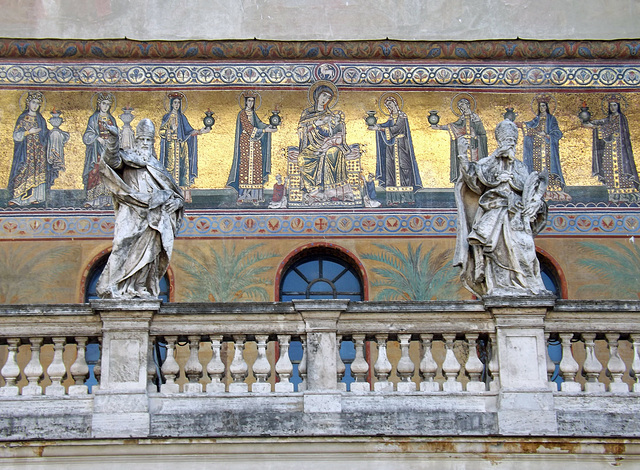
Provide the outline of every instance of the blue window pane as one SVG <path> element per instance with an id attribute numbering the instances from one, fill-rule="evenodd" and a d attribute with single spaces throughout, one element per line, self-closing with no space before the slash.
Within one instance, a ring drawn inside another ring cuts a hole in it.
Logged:
<path id="1" fill-rule="evenodd" d="M 323 263 L 323 277 L 332 281 L 332 282 L 345 270 L 344 266 L 335 262 L 326 259 Z"/>
<path id="2" fill-rule="evenodd" d="M 360 283 L 354 274 L 350 272 L 347 272 L 340 277 L 335 283 L 338 290 L 345 292 L 358 292 L 361 290 Z"/>
<path id="3" fill-rule="evenodd" d="M 319 261 L 314 259 L 300 264 L 297 266 L 297 270 L 300 271 L 309 282 L 319 277 Z"/>
<path id="4" fill-rule="evenodd" d="M 289 271 L 284 280 L 282 290 L 288 292 L 292 291 L 301 292 L 305 292 L 306 290 L 307 282 L 300 277 L 295 271 Z"/>
<path id="5" fill-rule="evenodd" d="M 311 299 L 333 299 L 335 298 L 333 294 L 310 294 L 308 298 Z"/>
<path id="6" fill-rule="evenodd" d="M 553 280 L 553 279 L 550 275 L 546 270 L 547 269 L 542 268 L 541 271 L 541 275 L 545 288 L 557 296 L 559 295 L 559 291 L 558 287 Z"/>
<path id="7" fill-rule="evenodd" d="M 312 284 L 309 289 L 310 293 L 314 294 L 317 293 L 333 294 L 334 289 L 333 288 L 328 282 L 323 281 L 319 281 Z"/>

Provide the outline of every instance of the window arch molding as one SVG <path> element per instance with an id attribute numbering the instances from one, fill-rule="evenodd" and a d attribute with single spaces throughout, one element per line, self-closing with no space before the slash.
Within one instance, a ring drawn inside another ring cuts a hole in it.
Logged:
<path id="1" fill-rule="evenodd" d="M 319 256 L 326 256 L 334 258 L 345 263 L 360 281 L 362 293 L 362 300 L 368 300 L 369 289 L 368 286 L 368 279 L 363 265 L 357 257 L 347 249 L 335 244 L 320 242 L 315 242 L 299 247 L 287 255 L 283 260 L 278 267 L 274 285 L 275 289 L 275 299 L 279 302 L 282 298 L 282 290 L 284 277 L 294 265 L 305 259 L 312 259 Z"/>
<path id="2" fill-rule="evenodd" d="M 565 275 L 559 263 L 546 251 L 536 246 L 536 252 L 540 265 L 541 270 L 549 276 L 558 289 L 558 298 L 564 299 L 568 299 L 568 288 Z"/>

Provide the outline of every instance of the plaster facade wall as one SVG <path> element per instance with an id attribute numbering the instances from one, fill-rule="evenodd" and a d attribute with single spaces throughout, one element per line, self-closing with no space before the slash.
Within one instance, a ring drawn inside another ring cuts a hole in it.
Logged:
<path id="1" fill-rule="evenodd" d="M 92 2 L 27 0 L 23 1 L 3 0 L 3 15 L 0 22 L 3 37 L 85 39 L 126 38 L 140 40 L 163 40 L 207 39 L 322 40 L 392 39 L 405 40 L 549 39 L 621 39 L 638 37 L 639 29 L 636 19 L 640 14 L 640 3 L 634 0 L 617 0 L 610 2 L 595 0 L 557 2 L 553 0 L 484 0 L 470 3 L 464 0 L 384 0 L 372 2 L 368 0 L 300 0 L 293 2 L 282 0 L 198 0 L 187 2 L 180 0 L 149 0 L 145 1 L 111 0 Z"/>

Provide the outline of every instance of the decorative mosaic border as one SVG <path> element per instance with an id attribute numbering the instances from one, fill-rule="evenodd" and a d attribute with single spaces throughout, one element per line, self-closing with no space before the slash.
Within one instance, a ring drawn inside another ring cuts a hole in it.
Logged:
<path id="1" fill-rule="evenodd" d="M 394 212 L 363 211 L 358 213 L 336 211 L 330 215 L 319 213 L 247 213 L 212 211 L 188 212 L 179 234 L 180 238 L 313 237 L 376 237 L 411 236 L 432 237 L 455 236 L 457 215 L 455 209 L 441 209 L 441 210 Z M 61 213 L 4 215 L 0 217 L 0 239 L 78 239 L 113 238 L 114 215 L 86 213 Z M 640 236 L 640 211 L 631 209 L 616 210 L 586 209 L 578 209 L 570 211 L 550 211 L 548 223 L 542 235 L 557 236 Z"/>
<path id="2" fill-rule="evenodd" d="M 129 60 L 163 59 L 178 60 L 397 60 L 570 60 L 631 60 L 640 58 L 640 40 L 636 39 L 609 41 L 544 41 L 508 40 L 441 42 L 413 41 L 347 41 L 337 42 L 315 41 L 262 41 L 256 40 L 234 41 L 149 41 L 115 40 L 37 40 L 0 38 L 0 58 L 41 59 L 106 60 L 112 59 Z"/>
<path id="3" fill-rule="evenodd" d="M 364 88 L 371 87 L 434 88 L 453 87 L 457 88 L 522 89 L 540 88 L 592 89 L 616 87 L 617 92 L 640 87 L 640 64 L 590 65 L 570 65 L 492 64 L 444 63 L 433 65 L 406 64 L 336 63 L 332 62 L 314 63 L 297 62 L 270 64 L 256 62 L 203 64 L 184 63 L 79 63 L 57 62 L 45 63 L 5 62 L 0 65 L 0 86 L 23 87 L 102 87 L 117 88 L 160 87 L 203 88 L 238 86 L 246 87 L 295 86 L 307 86 L 318 80 L 330 80 L 339 86 Z"/>

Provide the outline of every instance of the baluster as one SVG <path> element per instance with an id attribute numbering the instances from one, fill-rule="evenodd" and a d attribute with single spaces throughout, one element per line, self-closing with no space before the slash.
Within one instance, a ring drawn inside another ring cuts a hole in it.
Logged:
<path id="1" fill-rule="evenodd" d="M 16 359 L 18 347 L 20 342 L 20 338 L 8 338 L 7 341 L 8 347 L 7 358 L 5 363 L 0 372 L 5 381 L 5 385 L 0 390 L 0 396 L 14 396 L 19 394 L 19 387 L 15 384 L 20 373 L 20 368 Z"/>
<path id="2" fill-rule="evenodd" d="M 433 357 L 432 350 L 432 344 L 433 334 L 421 334 L 420 337 L 422 343 L 423 355 L 420 364 L 420 374 L 422 378 L 420 385 L 420 391 L 429 392 L 435 392 L 440 390 L 439 383 L 434 380 L 438 367 Z"/>
<path id="3" fill-rule="evenodd" d="M 66 373 L 66 367 L 63 361 L 63 351 L 66 338 L 64 337 L 54 337 L 52 338 L 54 345 L 54 352 L 52 361 L 47 369 L 47 373 L 51 381 L 51 384 L 45 388 L 45 394 L 52 396 L 63 396 L 66 392 L 65 388 L 61 383 Z"/>
<path id="4" fill-rule="evenodd" d="M 98 384 L 91 386 L 91 393 L 93 394 L 100 389 L 101 367 L 102 355 L 101 351 L 102 345 L 102 337 L 99 337 L 98 340 L 99 354 L 99 358 L 97 362 L 94 366 L 93 373 L 96 380 Z"/>
<path id="5" fill-rule="evenodd" d="M 596 333 L 584 333 L 581 335 L 585 343 L 585 360 L 583 366 L 583 370 L 586 375 L 585 392 L 605 392 L 605 385 L 598 380 L 603 367 L 601 363 L 598 360 L 595 353 L 595 342 Z"/>
<path id="6" fill-rule="evenodd" d="M 184 393 L 194 394 L 195 393 L 202 393 L 202 384 L 199 382 L 202 374 L 203 368 L 199 360 L 199 355 L 200 335 L 188 335 L 189 347 L 189 357 L 185 365 L 185 374 L 190 381 L 184 385 L 183 389 Z"/>
<path id="7" fill-rule="evenodd" d="M 212 356 L 207 366 L 207 372 L 211 378 L 211 382 L 207 384 L 206 391 L 209 393 L 225 393 L 225 385 L 223 381 L 225 370 L 225 365 L 221 358 L 222 335 L 212 335 L 210 336 L 212 351 Z"/>
<path id="8" fill-rule="evenodd" d="M 453 348 L 456 335 L 454 334 L 442 334 L 445 341 L 446 352 L 445 359 L 442 365 L 443 374 L 445 375 L 446 381 L 443 385 L 443 390 L 447 392 L 457 392 L 462 391 L 462 383 L 458 382 L 457 379 L 461 366 L 455 355 Z"/>
<path id="9" fill-rule="evenodd" d="M 553 374 L 555 373 L 555 364 L 551 358 L 549 353 L 550 345 L 550 333 L 545 331 L 546 358 L 546 362 L 548 381 L 548 386 L 551 391 L 559 391 L 556 383 L 552 381 Z"/>
<path id="10" fill-rule="evenodd" d="M 579 364 L 575 360 L 572 353 L 571 342 L 574 335 L 571 333 L 561 333 L 559 336 L 561 340 L 562 350 L 562 359 L 560 363 L 560 369 L 564 381 L 561 385 L 561 391 L 566 392 L 580 392 L 582 389 L 580 383 L 574 381 L 579 368 Z"/>
<path id="11" fill-rule="evenodd" d="M 175 383 L 175 381 L 180 371 L 179 365 L 175 359 L 174 353 L 175 351 L 175 344 L 177 340 L 177 336 L 167 336 L 165 338 L 167 345 L 166 358 L 161 368 L 161 370 L 165 379 L 165 383 L 161 385 L 161 393 L 174 394 L 179 393 L 179 384 Z"/>
<path id="12" fill-rule="evenodd" d="M 482 392 L 486 390 L 486 384 L 480 380 L 481 375 L 484 368 L 484 365 L 478 356 L 477 349 L 477 341 L 480 335 L 467 335 L 468 345 L 468 359 L 465 365 L 465 369 L 469 375 L 470 379 L 466 386 L 467 391 Z"/>
<path id="13" fill-rule="evenodd" d="M 393 383 L 388 380 L 389 375 L 392 370 L 392 366 L 387 355 L 387 344 L 388 334 L 379 334 L 375 336 L 378 347 L 378 356 L 374 366 L 374 373 L 377 380 L 374 386 L 374 391 L 387 392 L 393 392 Z"/>
<path id="14" fill-rule="evenodd" d="M 489 390 L 494 391 L 499 391 L 501 387 L 500 378 L 500 369 L 498 355 L 498 346 L 496 333 L 489 333 L 490 340 L 491 354 L 491 358 L 488 365 L 491 376 L 491 381 L 489 385 Z"/>
<path id="15" fill-rule="evenodd" d="M 629 336 L 633 344 L 633 359 L 631 367 L 635 381 L 632 391 L 637 393 L 640 392 L 640 335 L 636 334 L 633 334 Z"/>
<path id="16" fill-rule="evenodd" d="M 337 380 L 337 386 L 338 390 L 343 391 L 347 391 L 347 384 L 342 381 L 346 372 L 346 366 L 343 361 L 340 354 L 342 339 L 342 335 L 336 335 L 336 358 Z"/>
<path id="17" fill-rule="evenodd" d="M 84 395 L 88 394 L 88 386 L 84 384 L 89 374 L 89 368 L 86 359 L 86 346 L 88 342 L 88 337 L 75 337 L 76 347 L 76 358 L 69 370 L 76 384 L 70 386 L 68 392 L 69 395 Z"/>
<path id="18" fill-rule="evenodd" d="M 252 392 L 259 393 L 267 393 L 271 392 L 271 385 L 268 381 L 271 370 L 271 366 L 266 356 L 267 343 L 268 339 L 268 335 L 256 335 L 257 349 L 257 358 L 253 364 L 252 371 L 257 381 L 252 386 Z"/>
<path id="19" fill-rule="evenodd" d="M 306 335 L 300 338 L 301 341 L 303 354 L 300 362 L 298 370 L 300 375 L 301 381 L 298 387 L 298 391 L 305 391 L 307 388 L 307 342 Z"/>
<path id="20" fill-rule="evenodd" d="M 608 371 L 611 376 L 611 381 L 609 385 L 609 391 L 616 393 L 628 393 L 629 389 L 628 385 L 622 381 L 622 377 L 626 369 L 626 365 L 619 355 L 618 344 L 619 334 L 611 333 L 605 334 L 609 347 L 609 360 L 607 366 Z"/>
<path id="21" fill-rule="evenodd" d="M 229 386 L 229 392 L 236 393 L 244 393 L 248 392 L 248 384 L 244 383 L 248 374 L 248 366 L 243 355 L 245 344 L 246 335 L 233 335 L 234 343 L 234 358 L 229 368 L 233 381 Z"/>
<path id="22" fill-rule="evenodd" d="M 43 337 L 36 337 L 34 338 L 29 338 L 31 346 L 31 357 L 29 362 L 24 369 L 24 373 L 29 383 L 22 389 L 22 395 L 42 395 L 42 387 L 38 383 L 44 371 L 40 361 L 40 348 L 43 341 Z"/>
<path id="23" fill-rule="evenodd" d="M 289 353 L 290 335 L 279 335 L 277 336 L 280 348 L 280 356 L 275 366 L 276 373 L 279 380 L 275 385 L 275 392 L 294 392 L 294 385 L 290 381 L 293 370 L 293 365 L 289 357 Z"/>
<path id="24" fill-rule="evenodd" d="M 156 341 L 155 336 L 150 336 L 148 342 L 147 365 L 147 389 L 148 393 L 152 393 L 157 392 L 157 387 L 154 381 L 157 374 L 156 365 L 154 358 L 154 346 Z"/>
<path id="25" fill-rule="evenodd" d="M 371 389 L 370 384 L 366 381 L 366 377 L 369 370 L 369 366 L 365 358 L 364 351 L 364 346 L 365 334 L 360 335 L 353 335 L 353 339 L 355 347 L 355 358 L 351 366 L 351 371 L 355 381 L 351 384 L 350 391 L 370 391 Z"/>
<path id="26" fill-rule="evenodd" d="M 401 357 L 399 360 L 397 367 L 397 374 L 400 380 L 397 385 L 397 391 L 402 392 L 409 392 L 416 391 L 416 383 L 412 381 L 412 377 L 415 371 L 415 365 L 411 359 L 409 353 L 411 334 L 399 334 L 398 337 L 400 343 L 401 353 Z"/>

